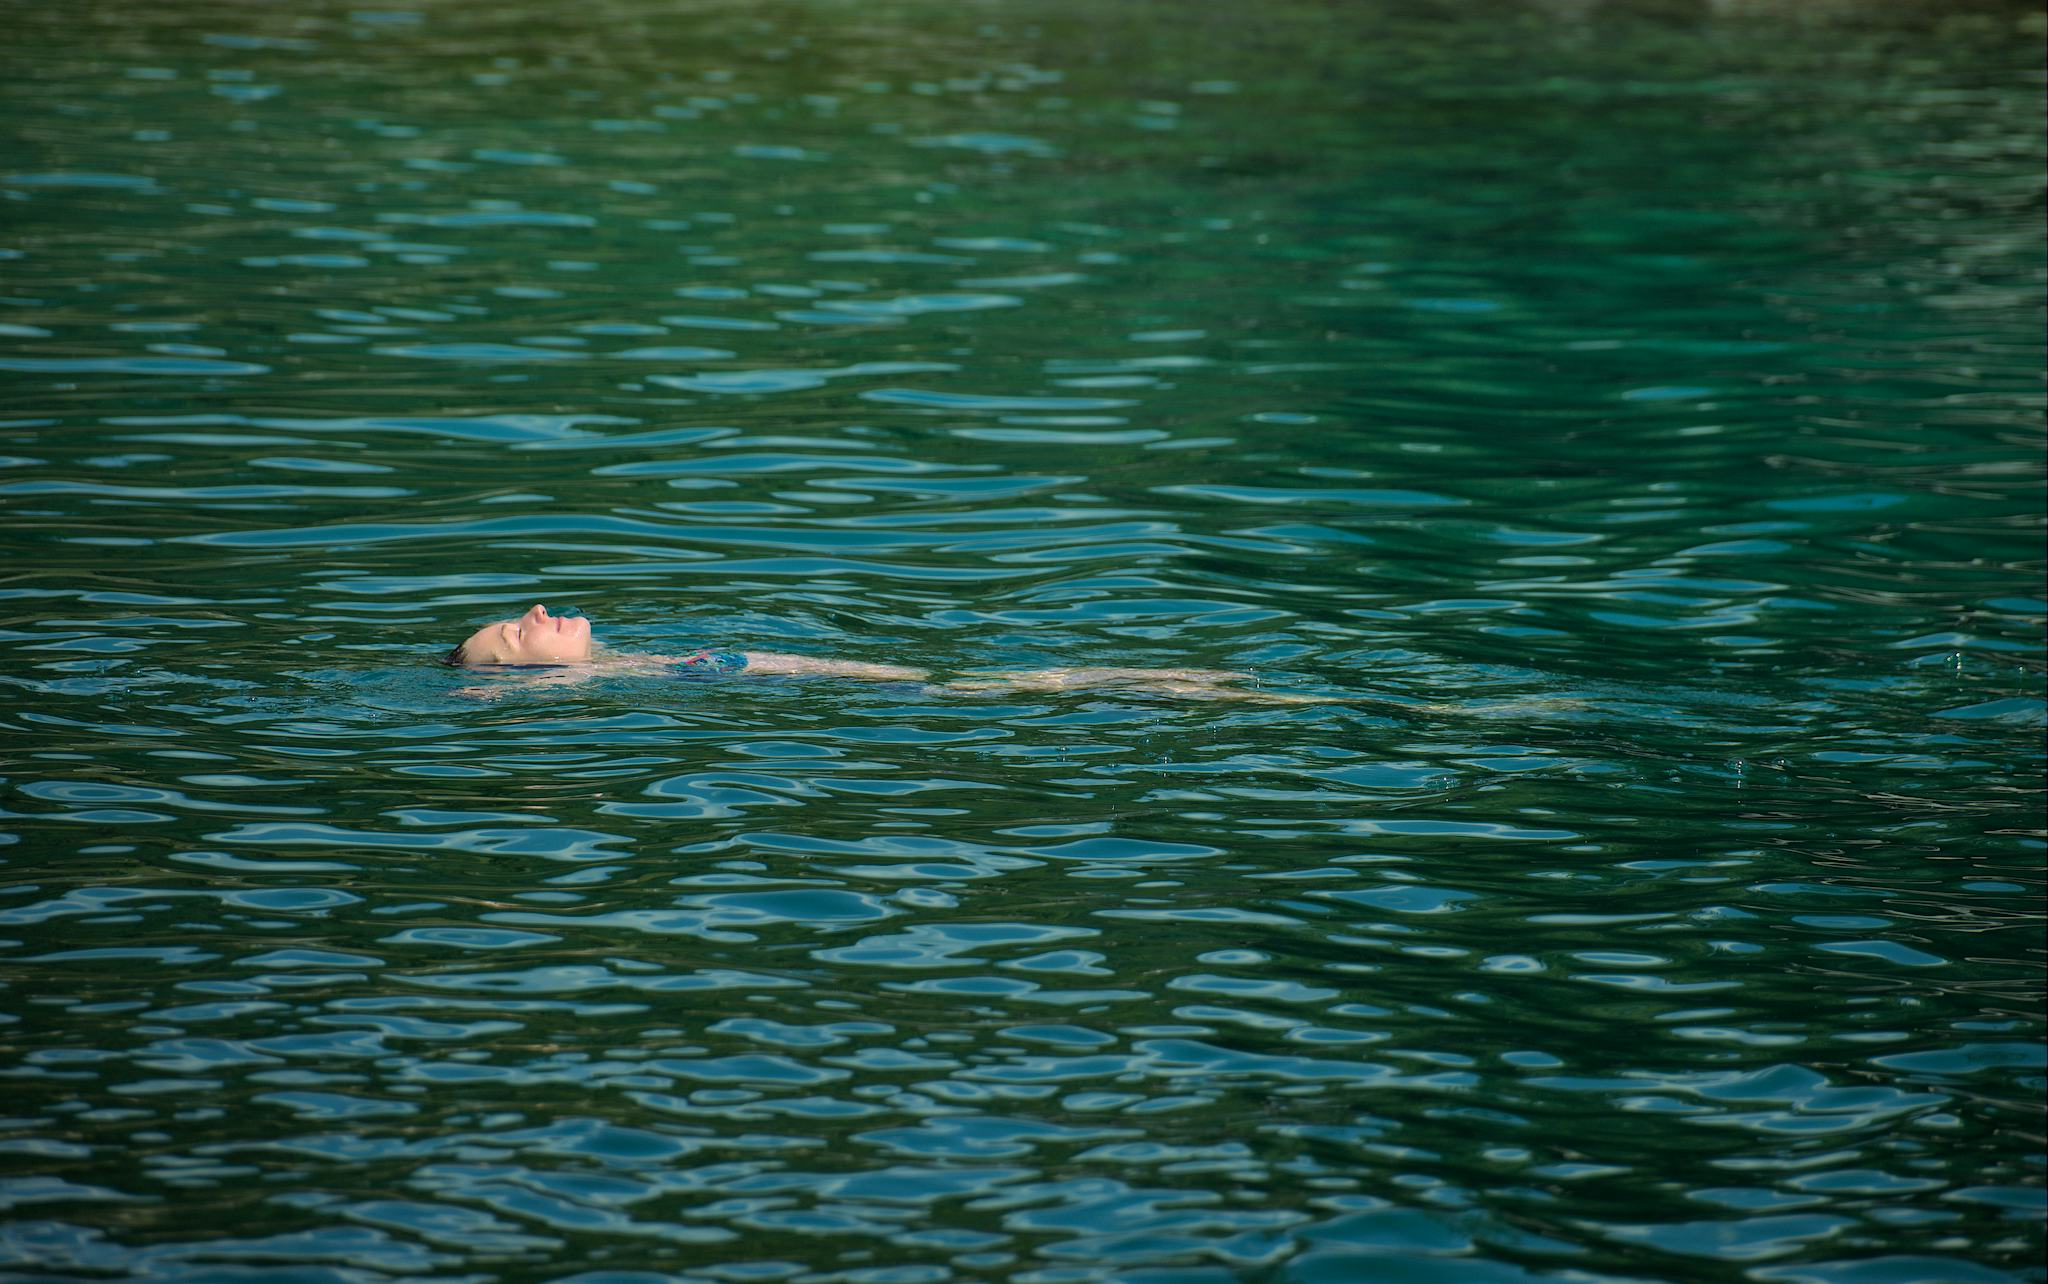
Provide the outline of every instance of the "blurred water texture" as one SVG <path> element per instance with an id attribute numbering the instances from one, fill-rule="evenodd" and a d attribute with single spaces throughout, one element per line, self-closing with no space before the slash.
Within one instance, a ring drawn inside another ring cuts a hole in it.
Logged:
<path id="1" fill-rule="evenodd" d="M 2037 5 L 1932 3 L 840 2 L 33 5 L 9 2 L 0 180 L 0 515 L 5 685 L 0 898 L 0 1264 L 20 1279 L 765 1281 L 817 1284 L 1734 1280 L 1789 1284 L 2042 1280 L 2042 15 Z M 742 646 L 961 669 L 1058 663 L 1236 666 L 1329 705 L 1208 704 L 1111 691 L 958 696 L 836 681 L 606 682 L 474 700 L 434 658 L 475 626 L 536 601 L 580 605 L 618 647 Z"/>

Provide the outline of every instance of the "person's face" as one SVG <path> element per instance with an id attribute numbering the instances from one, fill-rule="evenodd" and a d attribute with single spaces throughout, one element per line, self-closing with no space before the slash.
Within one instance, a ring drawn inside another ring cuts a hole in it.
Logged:
<path id="1" fill-rule="evenodd" d="M 464 642 L 465 660 L 472 664 L 555 664 L 588 661 L 590 654 L 590 627 L 586 618 L 551 616 L 543 605 L 537 603 L 520 617 L 485 625 Z"/>

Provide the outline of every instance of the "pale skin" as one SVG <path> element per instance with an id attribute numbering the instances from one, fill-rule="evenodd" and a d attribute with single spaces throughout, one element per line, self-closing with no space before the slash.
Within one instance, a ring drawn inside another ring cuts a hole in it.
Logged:
<path id="1" fill-rule="evenodd" d="M 452 664 L 511 668 L 549 666 L 527 679 L 543 685 L 573 685 L 601 675 L 661 674 L 688 657 L 673 655 L 615 652 L 593 647 L 588 619 L 553 615 L 537 603 L 521 616 L 482 626 L 448 657 Z M 1064 667 L 1025 671 L 976 671 L 969 676 L 924 688 L 932 694 L 980 694 L 1110 688 L 1164 695 L 1272 703 L 1324 703 L 1329 697 L 1263 691 L 1228 685 L 1253 679 L 1240 671 L 1170 668 Z M 745 651 L 747 676 L 819 676 L 874 681 L 930 682 L 930 672 L 920 668 L 767 652 Z M 504 688 L 468 687 L 461 694 L 493 699 Z"/>

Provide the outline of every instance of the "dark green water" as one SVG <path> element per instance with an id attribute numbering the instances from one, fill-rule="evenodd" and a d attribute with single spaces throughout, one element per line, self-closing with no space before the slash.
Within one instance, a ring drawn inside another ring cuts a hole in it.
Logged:
<path id="1" fill-rule="evenodd" d="M 1730 1280 L 1793 1284 L 2042 1280 L 2042 17 L 2032 5 L 1787 4 L 594 3 L 373 10 L 309 3 L 8 4 L 0 222 L 5 878 L 0 881 L 0 1262 L 13 1279 L 706 1281 L 724 1284 Z M 1242 666 L 1330 705 L 1209 704 L 1106 692 L 971 697 L 832 681 L 606 682 L 475 700 L 433 658 L 479 623 L 537 602 L 583 607 L 614 646 L 735 645 L 957 669 L 1054 663 Z"/>

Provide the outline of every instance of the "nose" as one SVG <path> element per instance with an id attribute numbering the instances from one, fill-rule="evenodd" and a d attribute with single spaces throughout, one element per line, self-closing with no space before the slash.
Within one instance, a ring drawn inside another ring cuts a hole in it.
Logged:
<path id="1" fill-rule="evenodd" d="M 549 618 L 545 606 L 542 604 L 536 603 L 527 614 L 538 621 L 544 621 Z"/>

